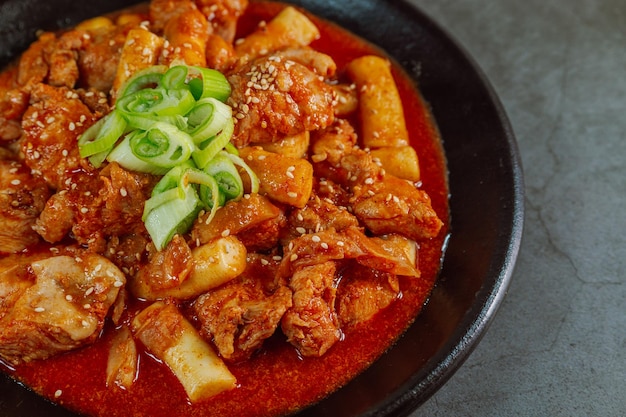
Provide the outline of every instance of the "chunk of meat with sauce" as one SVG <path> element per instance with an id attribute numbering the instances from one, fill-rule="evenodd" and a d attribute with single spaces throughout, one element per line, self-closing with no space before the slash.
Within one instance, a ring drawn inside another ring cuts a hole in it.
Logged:
<path id="1" fill-rule="evenodd" d="M 303 356 L 321 356 L 340 339 L 341 333 L 337 316 L 334 307 L 336 292 L 336 282 L 335 278 L 336 266 L 335 262 L 329 261 L 323 263 L 303 267 L 294 273 L 289 282 L 289 286 L 293 292 L 293 306 L 287 310 L 281 321 L 281 327 L 289 342 L 296 347 Z"/>
<path id="2" fill-rule="evenodd" d="M 79 77 L 78 84 L 82 87 L 88 89 L 94 89 L 98 91 L 108 93 L 112 87 L 118 68 L 122 48 L 129 30 L 136 26 L 132 24 L 116 25 L 106 18 L 108 24 L 104 24 L 85 30 L 85 34 L 82 47 L 78 51 L 78 56 L 77 63 L 79 70 Z"/>
<path id="3" fill-rule="evenodd" d="M 200 11 L 206 16 L 212 28 L 212 32 L 219 36 L 227 42 L 232 44 L 235 39 L 238 18 L 244 13 L 248 5 L 248 0 L 194 0 Z"/>
<path id="4" fill-rule="evenodd" d="M 1 274 L 19 274 L 21 279 L 2 277 L 0 281 L 13 279 L 20 288 L 18 297 L 12 296 L 9 304 L 3 298 L 0 304 L 7 314 L 0 315 L 0 358 L 14 365 L 38 359 L 43 359 L 93 343 L 100 334 L 110 307 L 115 301 L 121 288 L 125 283 L 125 278 L 121 271 L 110 262 L 99 255 L 85 253 L 78 257 L 62 255 L 34 261 L 27 265 L 22 265 L 21 271 L 7 270 Z M 28 282 L 28 286 L 24 285 L 24 281 Z"/>
<path id="5" fill-rule="evenodd" d="M 364 223 L 369 230 L 376 234 L 382 235 L 390 233 L 398 233 L 416 241 L 435 237 L 439 232 L 443 224 L 432 207 L 430 198 L 426 192 L 417 188 L 412 183 L 387 174 L 384 180 L 370 185 L 366 185 L 356 190 L 352 205 L 354 214 Z"/>
<path id="6" fill-rule="evenodd" d="M 387 307 L 400 296 L 398 279 L 397 275 L 365 267 L 355 263 L 350 263 L 342 269 L 341 280 L 337 291 L 336 308 L 340 324 L 343 329 L 362 323 L 370 319 L 377 313 Z"/>
<path id="7" fill-rule="evenodd" d="M 24 165 L 18 162 L 0 159 L 0 225 L 0 253 L 14 253 L 22 250 L 38 242 L 40 238 L 33 228 L 40 213 L 43 209 L 50 194 L 48 187 L 42 180 L 34 177 Z"/>
<path id="8" fill-rule="evenodd" d="M 50 198 L 35 225 L 35 230 L 47 241 L 53 243 L 59 241 L 71 231 L 77 241 L 97 252 L 103 252 L 106 244 L 105 238 L 111 236 L 146 233 L 141 217 L 143 212 L 143 203 L 147 199 L 155 181 L 152 176 L 125 170 L 113 162 L 106 167 L 102 172 L 77 170 L 68 174 L 62 189 Z"/>
<path id="9" fill-rule="evenodd" d="M 402 237 L 390 235 L 387 239 L 366 236 L 361 228 L 349 227 L 340 232 L 330 229 L 314 233 L 304 234 L 290 241 L 285 251 L 278 273 L 282 277 L 289 277 L 304 267 L 321 264 L 329 261 L 350 260 L 355 260 L 362 265 L 385 272 L 401 275 L 417 277 L 420 275 L 417 263 L 415 243 Z"/>
<path id="10" fill-rule="evenodd" d="M 266 197 L 253 193 L 237 201 L 230 201 L 216 212 L 212 220 L 207 225 L 206 221 L 211 214 L 205 213 L 199 216 L 194 225 L 191 232 L 192 240 L 202 244 L 225 235 L 235 235 L 241 238 L 245 246 L 251 251 L 271 248 L 277 243 L 280 231 L 285 222 L 285 218 L 282 210 L 270 202 Z"/>
<path id="11" fill-rule="evenodd" d="M 287 227 L 283 232 L 281 239 L 281 244 L 286 245 L 292 239 L 308 233 L 316 233 L 322 231 L 331 229 L 339 231 L 352 227 L 359 227 L 357 218 L 344 207 L 337 206 L 331 201 L 314 196 L 316 197 L 310 199 L 306 206 L 300 209 L 294 209 L 289 213 Z"/>
<path id="12" fill-rule="evenodd" d="M 243 147 L 250 143 L 260 143 L 276 141 L 284 137 L 307 131 L 321 129 L 331 124 L 334 118 L 332 103 L 334 99 L 333 90 L 314 71 L 299 63 L 283 58 L 278 53 L 269 56 L 258 58 L 239 68 L 227 76 L 233 90 L 228 102 L 234 109 L 236 123 L 232 141 L 238 147 Z"/>
<path id="13" fill-rule="evenodd" d="M 384 176 L 384 170 L 374 159 L 369 152 L 356 146 L 356 134 L 353 127 L 346 120 L 338 119 L 333 125 L 326 129 L 313 133 L 311 146 L 312 154 L 311 159 L 314 163 L 314 169 L 317 176 L 328 179 L 350 190 L 361 184 L 371 184 L 382 180 Z"/>
<path id="14" fill-rule="evenodd" d="M 78 149 L 77 138 L 97 119 L 88 107 L 74 95 L 72 91 L 66 88 L 59 88 L 44 84 L 38 84 L 33 87 L 31 95 L 31 105 L 25 112 L 22 124 L 25 134 L 20 140 L 21 149 L 24 156 L 25 164 L 33 170 L 41 175 L 53 189 L 64 189 L 63 183 L 66 179 L 67 172 L 83 168 L 92 170 L 87 161 L 80 158 Z"/>
<path id="15" fill-rule="evenodd" d="M 28 90 L 37 83 L 45 82 L 51 86 L 73 88 L 79 79 L 78 56 L 78 51 L 83 45 L 84 40 L 87 39 L 84 32 L 71 30 L 58 36 L 49 32 L 41 35 L 20 58 L 19 67 L 18 82 Z"/>
<path id="16" fill-rule="evenodd" d="M 28 94 L 18 88 L 17 79 L 18 70 L 16 65 L 12 65 L 0 73 L 0 141 L 12 141 L 19 138 L 22 133 L 20 118 L 28 106 Z"/>
<path id="17" fill-rule="evenodd" d="M 273 335 L 283 315 L 292 304 L 292 293 L 289 288 L 275 281 L 270 271 L 276 268 L 275 261 L 258 256 L 253 256 L 242 276 L 220 287 L 201 296 L 194 302 L 192 310 L 199 323 L 201 335 L 215 344 L 221 356 L 230 361 L 237 361 L 246 359 L 261 346 L 264 340 Z"/>

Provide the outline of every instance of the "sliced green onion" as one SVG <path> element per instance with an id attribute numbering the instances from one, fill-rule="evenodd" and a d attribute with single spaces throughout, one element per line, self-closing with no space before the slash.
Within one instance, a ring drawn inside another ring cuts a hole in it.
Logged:
<path id="1" fill-rule="evenodd" d="M 219 185 L 215 178 L 214 178 L 205 172 L 195 169 L 188 169 L 185 173 L 185 179 L 188 181 L 199 185 L 199 191 L 200 199 L 206 208 L 210 209 L 209 215 L 205 222 L 210 223 L 218 209 L 225 204 L 225 196 L 220 191 Z"/>
<path id="2" fill-rule="evenodd" d="M 228 119 L 222 131 L 220 132 L 214 137 L 200 144 L 192 154 L 192 158 L 196 164 L 200 169 L 204 169 L 210 162 L 229 142 L 234 130 L 234 123 L 232 119 Z"/>
<path id="3" fill-rule="evenodd" d="M 140 159 L 134 154 L 130 145 L 130 141 L 134 135 L 145 135 L 144 131 L 137 130 L 130 133 L 110 152 L 106 158 L 107 161 L 112 162 L 116 162 L 125 169 L 133 171 L 147 173 L 155 175 L 163 175 L 167 173 L 169 169 L 168 168 L 160 167 Z"/>
<path id="4" fill-rule="evenodd" d="M 195 188 L 191 184 L 182 188 L 184 198 L 172 198 L 155 207 L 144 216 L 144 224 L 157 250 L 162 250 L 169 242 L 175 234 L 181 234 L 187 232 L 197 217 L 202 205 Z M 153 198 L 160 198 L 158 196 L 150 198 L 146 204 Z"/>
<path id="5" fill-rule="evenodd" d="M 117 96 L 122 97 L 126 96 L 146 88 L 156 88 L 160 83 L 164 73 L 167 71 L 167 67 L 163 65 L 155 65 L 139 71 L 132 76 L 120 89 Z"/>
<path id="6" fill-rule="evenodd" d="M 189 82 L 189 86 L 196 99 L 199 100 L 204 98 L 211 97 L 223 102 L 227 100 L 231 93 L 231 87 L 228 81 L 224 75 L 218 71 L 213 69 L 205 68 L 195 66 L 190 68 L 192 74 L 199 74 L 200 78 L 193 79 Z M 201 83 L 195 80 L 197 79 L 201 80 Z"/>
<path id="7" fill-rule="evenodd" d="M 235 199 L 240 199 L 243 195 L 243 183 L 235 165 L 230 158 L 226 156 L 227 152 L 221 152 L 217 155 L 216 155 L 204 169 L 204 171 L 211 175 L 217 182 L 221 191 L 224 195 L 226 200 Z"/>
<path id="8" fill-rule="evenodd" d="M 208 139 L 214 136 L 223 129 L 227 122 L 232 119 L 232 108 L 229 106 L 211 97 L 199 100 L 196 105 L 187 115 L 188 132 L 193 138 L 195 143 L 199 144 Z"/>
<path id="9" fill-rule="evenodd" d="M 133 135 L 130 140 L 130 146 L 132 151 L 136 157 L 155 166 L 165 168 L 171 168 L 184 162 L 189 159 L 194 148 L 193 142 L 190 136 L 171 125 L 166 123 L 156 122 L 151 128 L 140 135 Z"/>
<path id="10" fill-rule="evenodd" d="M 84 158 L 93 155 L 104 152 L 109 151 L 123 134 L 126 127 L 126 121 L 118 112 L 114 111 L 102 118 L 89 128 L 79 137 L 78 142 L 80 156 Z"/>
<path id="11" fill-rule="evenodd" d="M 183 65 L 176 65 L 178 66 L 171 67 L 163 76 L 159 84 L 166 89 L 171 90 L 175 90 L 180 89 L 185 87 L 185 82 L 187 77 L 188 71 L 187 67 Z"/>
<path id="12" fill-rule="evenodd" d="M 257 176 L 254 172 L 245 162 L 242 158 L 236 155 L 226 152 L 221 152 L 225 155 L 236 165 L 239 166 L 246 171 L 250 179 L 251 193 L 258 193 L 260 185 L 259 180 Z"/>

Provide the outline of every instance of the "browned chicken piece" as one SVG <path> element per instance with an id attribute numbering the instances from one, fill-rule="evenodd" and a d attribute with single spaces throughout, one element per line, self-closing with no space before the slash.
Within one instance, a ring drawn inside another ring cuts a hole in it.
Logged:
<path id="1" fill-rule="evenodd" d="M 48 187 L 42 180 L 31 175 L 30 170 L 19 162 L 0 159 L 0 225 L 0 253 L 14 253 L 22 250 L 38 242 L 40 238 L 32 228 L 38 216 L 43 209 L 50 194 Z"/>
<path id="2" fill-rule="evenodd" d="M 63 183 L 66 179 L 67 172 L 78 169 L 87 164 L 79 155 L 77 139 L 96 119 L 87 106 L 78 99 L 71 90 L 64 88 L 58 88 L 43 84 L 38 84 L 33 87 L 31 95 L 31 105 L 26 112 L 22 121 L 22 125 L 25 135 L 20 139 L 21 147 L 26 165 L 42 176 L 53 189 L 64 189 Z"/>
<path id="3" fill-rule="evenodd" d="M 321 356 L 336 342 L 340 339 L 341 333 L 337 316 L 334 307 L 337 283 L 335 279 L 336 264 L 332 261 L 304 267 L 294 273 L 289 282 L 289 286 L 293 292 L 293 306 L 287 310 L 281 321 L 281 327 L 289 342 L 296 347 L 303 356 Z"/>
<path id="4" fill-rule="evenodd" d="M 25 86 L 27 90 L 38 83 L 45 82 L 52 86 L 72 88 L 76 85 L 80 75 L 77 61 L 78 57 L 78 51 L 88 37 L 85 32 L 72 30 L 64 33 L 58 37 L 52 33 L 45 33 L 20 57 L 18 80 L 20 85 Z"/>
<path id="5" fill-rule="evenodd" d="M 244 12 L 248 5 L 248 0 L 194 0 L 200 10 L 207 18 L 212 28 L 212 32 L 216 34 L 229 43 L 232 44 L 235 38 L 237 22 L 239 18 Z"/>
<path id="6" fill-rule="evenodd" d="M 207 224 L 206 220 L 210 217 L 208 212 L 199 216 L 194 225 L 191 232 L 192 239 L 200 244 L 204 244 L 222 236 L 235 235 L 249 231 L 254 232 L 254 228 L 261 227 L 257 231 L 269 231 L 274 229 L 274 225 L 284 223 L 284 215 L 281 209 L 270 202 L 268 198 L 255 193 L 236 201 L 230 201 L 217 211 L 211 221 Z M 278 239 L 278 232 L 270 236 L 263 236 L 262 240 L 276 243 Z M 248 238 L 254 235 L 249 234 Z"/>
<path id="7" fill-rule="evenodd" d="M 100 253 L 104 251 L 106 243 L 105 238 L 111 235 L 119 235 L 145 233 L 145 229 L 141 220 L 144 201 L 148 198 L 151 188 L 154 184 L 154 178 L 149 175 L 127 171 L 115 164 L 110 164 L 102 173 L 78 171 L 67 174 L 66 180 L 63 184 L 64 188 L 52 196 L 48 201 L 36 224 L 35 229 L 45 240 L 52 243 L 60 241 L 70 231 L 78 242 Z"/>
<path id="8" fill-rule="evenodd" d="M 314 163 L 315 172 L 318 177 L 325 178 L 341 185 L 349 190 L 360 184 L 372 184 L 381 180 L 384 176 L 384 171 L 381 167 L 368 152 L 356 146 L 356 134 L 352 126 L 346 121 L 340 119 L 330 127 L 312 134 L 312 154 L 311 159 Z"/>
<path id="9" fill-rule="evenodd" d="M 130 282 L 130 289 L 133 294 L 138 297 L 147 292 L 156 292 L 173 288 L 181 285 L 183 281 L 187 278 L 192 268 L 192 255 L 191 250 L 183 238 L 179 235 L 175 235 L 165 248 L 160 251 L 155 251 L 150 254 L 148 261 L 137 272 Z"/>
<path id="10" fill-rule="evenodd" d="M 289 277 L 304 267 L 320 264 L 328 261 L 347 260 L 353 259 L 365 266 L 382 271 L 402 275 L 418 277 L 419 273 L 416 257 L 407 242 L 393 239 L 388 241 L 380 238 L 366 236 L 361 229 L 354 227 L 348 227 L 340 232 L 330 229 L 314 233 L 304 234 L 290 242 L 285 251 L 278 273 L 282 277 Z"/>
<path id="11" fill-rule="evenodd" d="M 355 189 L 352 203 L 353 211 L 359 220 L 365 224 L 368 229 L 377 234 L 397 233 L 417 241 L 434 237 L 438 234 L 443 224 L 432 207 L 430 198 L 426 192 L 417 188 L 414 184 L 387 174 L 384 180 L 370 185 L 366 185 Z"/>
<path id="12" fill-rule="evenodd" d="M 21 125 L 19 119 L 27 108 L 28 104 L 28 94 L 17 88 L 17 66 L 15 65 L 8 68 L 0 74 L 0 141 L 12 141 L 19 138 L 22 133 Z"/>
<path id="13" fill-rule="evenodd" d="M 124 274 L 104 257 L 84 252 L 80 257 L 66 256 L 62 255 L 34 261 L 20 267 L 21 271 L 9 270 L 0 273 L 9 277 L 1 277 L 0 282 L 13 281 L 19 289 L 19 297 L 0 298 L 0 306 L 6 313 L 0 315 L 0 357 L 7 362 L 14 365 L 38 359 L 44 359 L 59 353 L 69 351 L 93 343 L 99 336 L 110 307 L 115 301 L 121 288 L 125 283 Z M 29 284 L 26 289 L 23 279 Z M 17 281 L 14 274 L 20 277 Z M 12 305 L 6 304 L 9 299 Z"/>
<path id="14" fill-rule="evenodd" d="M 357 218 L 353 215 L 344 207 L 339 207 L 330 201 L 317 198 L 312 198 L 304 208 L 300 209 L 295 209 L 291 211 L 288 217 L 287 229 L 282 237 L 281 242 L 285 245 L 292 239 L 308 233 L 315 233 L 326 230 L 333 229 L 337 231 L 341 231 L 347 228 L 359 226 Z"/>
<path id="15" fill-rule="evenodd" d="M 400 296 L 397 275 L 365 267 L 355 263 L 350 263 L 342 270 L 340 283 L 337 290 L 336 309 L 342 329 L 367 321 L 380 311 L 387 307 Z"/>
<path id="16" fill-rule="evenodd" d="M 103 204 L 101 215 L 103 226 L 103 233 L 108 236 L 113 235 L 139 234 L 146 232 L 142 220 L 144 202 L 149 199 L 153 188 L 158 181 L 159 177 L 127 170 L 115 163 L 110 163 L 99 173 L 103 185 L 98 192 Z"/>
<path id="17" fill-rule="evenodd" d="M 192 0 L 151 0 L 149 7 L 150 29 L 156 33 L 162 32 L 168 22 L 180 14 L 188 10 L 197 9 Z"/>
<path id="18" fill-rule="evenodd" d="M 134 25 L 113 25 L 109 26 L 103 26 L 86 31 L 88 35 L 84 41 L 83 46 L 78 52 L 78 67 L 80 72 L 79 85 L 84 88 L 89 89 L 94 89 L 98 91 L 107 93 L 111 90 L 116 74 L 120 57 L 121 50 L 125 42 L 128 32 Z"/>
<path id="19" fill-rule="evenodd" d="M 283 58 L 277 53 L 269 56 L 258 58 L 239 68 L 233 73 L 229 74 L 228 79 L 232 86 L 233 92 L 228 102 L 234 109 L 236 123 L 232 141 L 238 147 L 243 147 L 250 143 L 274 142 L 286 136 L 294 135 L 306 130 L 312 131 L 326 127 L 332 123 L 334 116 L 332 105 L 334 98 L 332 89 L 315 72 L 301 64 Z"/>
<path id="20" fill-rule="evenodd" d="M 267 269 L 271 269 L 271 263 L 276 261 L 268 260 L 263 257 L 252 257 L 247 269 L 240 277 L 217 289 L 200 296 L 193 304 L 193 312 L 200 325 L 200 333 L 208 340 L 212 340 L 222 357 L 230 361 L 238 361 L 246 359 L 258 349 L 267 338 L 273 335 L 284 313 L 292 304 L 292 294 L 290 289 L 273 281 L 273 277 L 269 276 Z M 259 267 L 263 261 L 264 272 Z"/>

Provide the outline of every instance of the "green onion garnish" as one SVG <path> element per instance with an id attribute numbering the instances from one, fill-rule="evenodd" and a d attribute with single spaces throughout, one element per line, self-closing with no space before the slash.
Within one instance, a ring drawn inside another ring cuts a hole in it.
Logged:
<path id="1" fill-rule="evenodd" d="M 230 142 L 234 127 L 231 107 L 226 104 L 232 88 L 222 73 L 211 69 L 181 65 L 170 68 L 158 65 L 138 72 L 120 89 L 115 109 L 92 126 L 78 138 L 80 155 L 87 158 L 97 168 L 105 161 L 116 162 L 126 169 L 163 176 L 154 188 L 150 199 L 145 202 L 143 221 L 157 249 L 162 250 L 175 234 L 187 232 L 201 210 L 210 210 L 209 222 L 218 208 L 230 200 L 243 197 L 243 184 L 237 166 L 245 170 L 251 179 L 252 192 L 258 192 L 258 178 L 237 154 L 237 150 Z"/>

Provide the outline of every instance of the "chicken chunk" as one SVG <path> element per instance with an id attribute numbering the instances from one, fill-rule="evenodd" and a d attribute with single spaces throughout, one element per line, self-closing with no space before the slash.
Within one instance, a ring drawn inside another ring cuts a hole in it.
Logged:
<path id="1" fill-rule="evenodd" d="M 63 183 L 66 178 L 66 172 L 85 167 L 86 162 L 80 158 L 77 142 L 78 136 L 84 132 L 90 124 L 95 121 L 95 117 L 86 105 L 73 95 L 71 90 L 64 88 L 58 88 L 43 84 L 38 84 L 33 87 L 31 95 L 31 105 L 25 113 L 22 124 L 25 133 L 20 142 L 25 164 L 30 168 L 41 175 L 52 188 L 57 189 L 63 188 Z"/>
<path id="2" fill-rule="evenodd" d="M 237 23 L 238 19 L 244 12 L 248 5 L 248 0 L 194 0 L 200 11 L 206 16 L 212 28 L 212 32 L 219 36 L 227 42 L 232 44 L 235 38 Z"/>
<path id="3" fill-rule="evenodd" d="M 33 229 L 36 220 L 43 209 L 50 194 L 48 187 L 42 180 L 34 177 L 24 165 L 18 162 L 0 159 L 0 225 L 0 253 L 16 253 L 39 241 L 39 237 Z"/>
<path id="4" fill-rule="evenodd" d="M 213 341 L 222 357 L 231 361 L 239 361 L 247 358 L 260 347 L 264 340 L 271 336 L 275 331 L 284 313 L 292 304 L 291 290 L 283 285 L 277 285 L 268 274 L 267 270 L 263 271 L 260 266 L 262 261 L 266 268 L 271 269 L 270 261 L 262 257 L 252 258 L 247 269 L 241 277 L 215 290 L 202 295 L 194 302 L 193 311 L 199 322 L 202 336 Z"/>
<path id="5" fill-rule="evenodd" d="M 338 317 L 342 328 L 346 328 L 367 321 L 380 311 L 387 307 L 400 296 L 398 279 L 397 275 L 365 267 L 351 262 L 343 271 L 341 281 L 338 287 L 336 305 Z"/>
<path id="6" fill-rule="evenodd" d="M 281 327 L 289 342 L 294 345 L 303 356 L 321 356 L 340 339 L 341 333 L 337 316 L 334 307 L 336 292 L 336 282 L 335 278 L 336 266 L 334 262 L 330 261 L 323 263 L 304 267 L 295 272 L 288 283 L 293 292 L 293 306 L 287 310 L 281 322 Z"/>
<path id="7" fill-rule="evenodd" d="M 407 181 L 388 175 L 385 180 L 356 190 L 353 199 L 353 212 L 373 233 L 378 234 L 397 233 L 405 236 L 413 240 L 420 240 L 435 237 L 439 232 L 443 224 L 432 207 L 428 194 Z"/>
<path id="8" fill-rule="evenodd" d="M 121 271 L 106 259 L 98 255 L 86 253 L 80 257 L 58 256 L 34 261 L 20 271 L 8 270 L 2 274 L 19 274 L 30 284 L 9 306 L 5 305 L 6 300 L 2 299 L 0 304 L 7 312 L 0 320 L 0 358 L 14 365 L 38 359 L 43 359 L 93 343 L 99 336 L 110 307 L 115 301 L 120 289 L 125 283 L 125 277 Z M 16 285 L 24 285 L 21 279 Z M 3 276 L 0 283 L 8 279 Z"/>
<path id="9" fill-rule="evenodd" d="M 334 118 L 334 113 L 332 105 L 334 99 L 333 90 L 314 71 L 303 65 L 282 57 L 278 53 L 269 56 L 258 58 L 239 68 L 233 73 L 229 74 L 228 79 L 234 89 L 228 103 L 235 108 L 236 123 L 232 141 L 238 147 L 243 147 L 250 143 L 273 142 L 285 137 L 306 131 L 321 129 L 331 124 Z"/>

